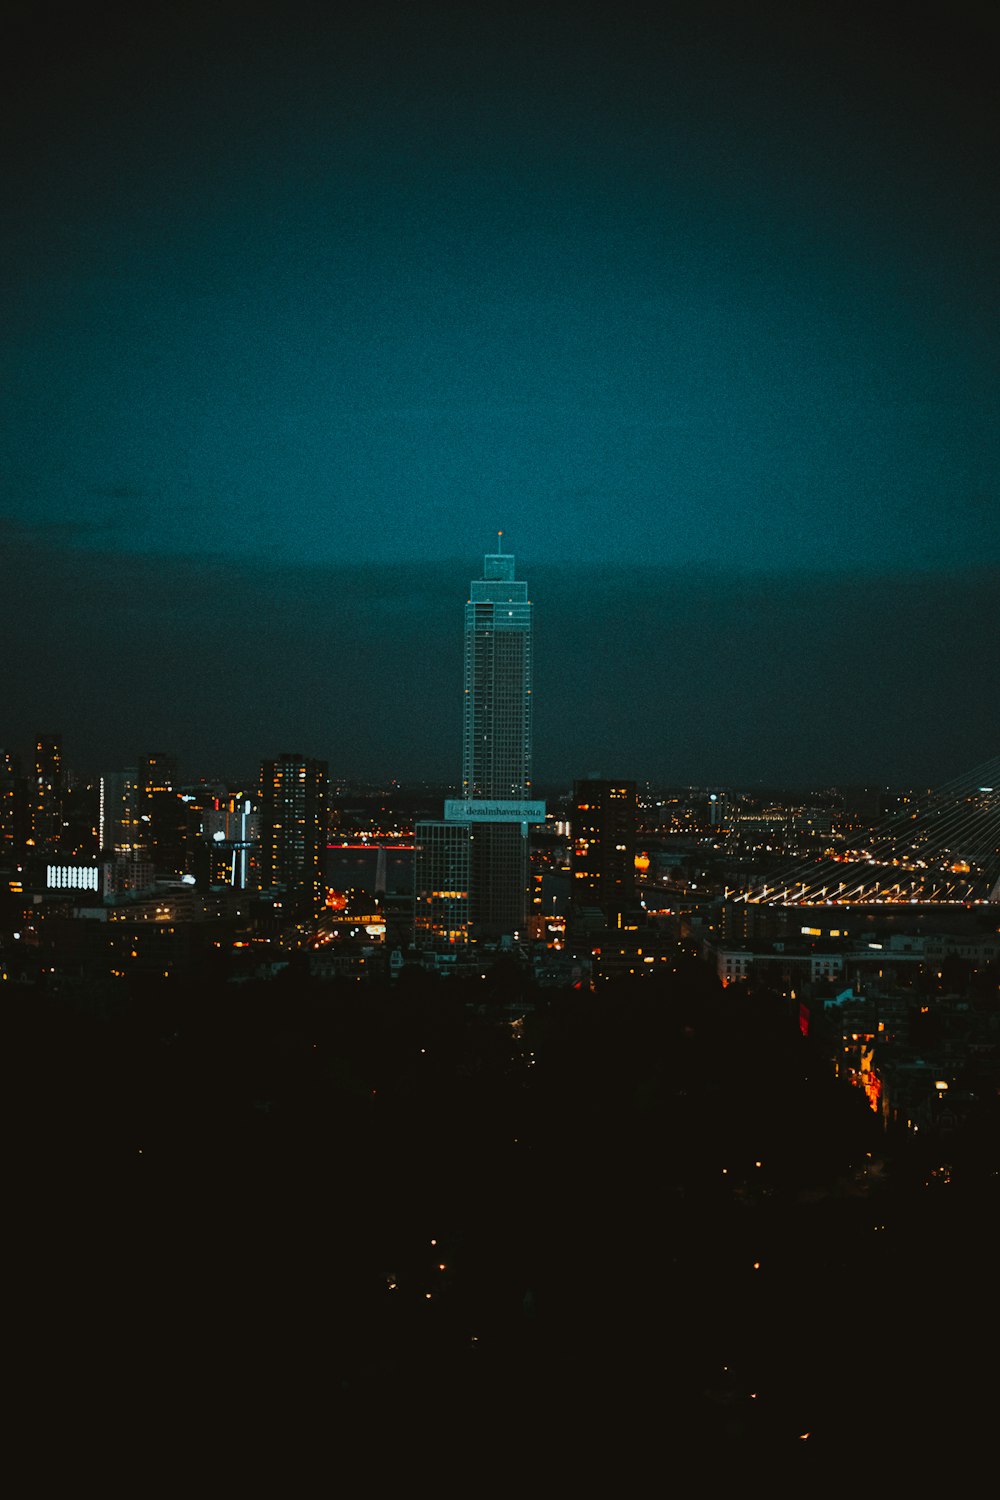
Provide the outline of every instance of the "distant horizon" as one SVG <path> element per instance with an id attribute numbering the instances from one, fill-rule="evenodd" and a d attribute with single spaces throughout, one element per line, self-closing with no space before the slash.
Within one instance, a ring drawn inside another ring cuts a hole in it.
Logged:
<path id="1" fill-rule="evenodd" d="M 934 793 L 946 790 L 952 780 L 966 779 L 989 762 L 981 762 L 946 780 L 930 783 L 922 781 L 888 782 L 872 779 L 819 783 L 812 781 L 776 781 L 660 780 L 654 777 L 637 777 L 621 768 L 581 770 L 567 780 L 534 781 L 533 794 L 539 801 L 572 796 L 573 783 L 586 780 L 635 781 L 638 792 L 704 794 L 719 793 L 760 797 L 773 793 L 788 797 L 829 796 L 858 791 L 876 791 L 892 795 L 910 792 Z M 460 778 L 406 777 L 373 778 L 360 773 L 341 774 L 327 762 L 332 797 L 425 794 L 443 797 L 460 789 Z M 200 772 L 178 761 L 177 786 L 224 786 L 233 791 L 252 791 L 259 777 L 260 766 L 277 755 L 290 754 L 321 761 L 326 758 L 299 747 L 284 747 L 263 758 L 251 772 Z M 61 736 L 64 771 L 76 786 L 95 788 L 101 777 L 137 768 L 143 754 L 173 754 L 168 746 L 151 747 L 121 763 L 93 768 L 74 764 L 65 736 Z M 33 749 L 0 741 L 0 749 L 20 756 L 22 774 L 28 773 Z M 57 733 L 49 726 L 38 733 Z"/>
<path id="2" fill-rule="evenodd" d="M 994 628 L 1000 569 L 984 564 L 938 575 L 703 569 L 517 563 L 535 607 L 535 783 L 567 784 L 597 765 L 644 783 L 735 786 L 936 785 L 989 758 L 999 738 L 994 687 L 1000 679 L 1000 637 Z M 454 783 L 460 774 L 462 620 L 471 562 L 339 565 L 231 562 L 209 554 L 178 557 L 81 549 L 40 531 L 3 546 L 7 612 L 17 645 L 8 653 L 0 742 L 27 750 L 45 727 L 62 728 L 69 763 L 89 775 L 124 766 L 154 747 L 173 754 L 191 775 L 245 779 L 268 757 L 288 747 L 327 761 L 341 779 Z"/>
<path id="3" fill-rule="evenodd" d="M 348 556 L 288 555 L 234 543 L 209 545 L 197 534 L 180 545 L 114 536 L 101 524 L 49 521 L 0 512 L 0 557 L 29 549 L 94 559 L 131 560 L 137 565 L 154 563 L 211 571 L 220 567 L 235 574 L 248 570 L 279 575 L 363 574 L 387 580 L 436 572 L 468 581 L 480 574 L 483 558 L 497 553 L 496 531 L 470 534 L 468 548 L 419 556 L 381 555 L 376 551 Z M 634 534 L 635 555 L 602 555 L 596 545 L 604 539 L 594 534 L 594 554 L 530 550 L 530 530 L 522 546 L 505 530 L 502 553 L 515 559 L 516 576 L 531 583 L 529 572 L 599 576 L 612 580 L 650 573 L 703 583 L 707 573 L 735 580 L 828 580 L 832 577 L 925 581 L 985 575 L 1000 577 L 1000 550 L 986 544 L 975 556 L 914 560 L 890 554 L 857 559 L 846 558 L 833 540 L 807 557 L 791 560 L 786 557 L 722 559 L 707 546 L 703 554 L 656 560 L 645 551 L 641 531 Z"/>

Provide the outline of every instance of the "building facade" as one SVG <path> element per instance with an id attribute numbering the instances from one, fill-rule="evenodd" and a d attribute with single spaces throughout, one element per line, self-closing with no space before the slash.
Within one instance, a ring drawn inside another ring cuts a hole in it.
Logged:
<path id="1" fill-rule="evenodd" d="M 470 933 L 470 827 L 463 823 L 430 820 L 416 822 L 414 833 L 414 941 L 419 948 L 446 951 L 464 948 L 468 944 Z"/>

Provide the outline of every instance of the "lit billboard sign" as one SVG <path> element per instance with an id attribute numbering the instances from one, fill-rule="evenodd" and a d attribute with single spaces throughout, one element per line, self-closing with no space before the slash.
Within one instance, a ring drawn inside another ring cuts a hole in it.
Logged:
<path id="1" fill-rule="evenodd" d="M 527 823 L 545 823 L 545 801 L 489 800 L 485 799 L 473 800 L 448 799 L 444 805 L 444 816 L 446 821 L 504 823 L 510 822 Z"/>
<path id="2" fill-rule="evenodd" d="M 76 889 L 97 891 L 99 887 L 99 870 L 95 867 L 67 866 L 48 865 L 46 869 L 46 883 L 48 889 Z"/>

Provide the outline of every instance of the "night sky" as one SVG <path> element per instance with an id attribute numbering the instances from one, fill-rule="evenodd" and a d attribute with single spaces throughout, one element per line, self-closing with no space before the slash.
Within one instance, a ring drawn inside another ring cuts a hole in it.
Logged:
<path id="1" fill-rule="evenodd" d="M 5 53 L 0 561 L 5 641 L 0 743 L 26 749 L 40 728 L 61 728 L 71 766 L 108 770 L 153 747 L 177 752 L 188 774 L 243 775 L 281 748 L 324 756 L 339 776 L 454 779 L 460 758 L 461 621 L 468 583 L 501 527 L 536 603 L 536 778 L 545 785 L 592 772 L 694 782 L 942 781 L 997 753 L 1000 667 L 1000 506 L 997 494 L 998 24 L 994 7 L 788 4 L 395 6 L 376 3 L 78 8 L 10 7 Z"/>

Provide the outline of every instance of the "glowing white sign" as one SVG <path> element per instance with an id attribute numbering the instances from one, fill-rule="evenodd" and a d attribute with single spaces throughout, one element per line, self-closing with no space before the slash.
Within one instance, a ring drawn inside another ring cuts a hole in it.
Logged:
<path id="1" fill-rule="evenodd" d="M 98 891 L 99 886 L 99 872 L 97 867 L 80 867 L 47 865 L 46 870 L 46 883 L 48 889 L 77 889 Z"/>
<path id="2" fill-rule="evenodd" d="M 446 821 L 465 822 L 512 822 L 543 823 L 545 819 L 545 805 L 544 801 L 480 800 L 449 800 L 444 803 L 444 816 Z"/>

